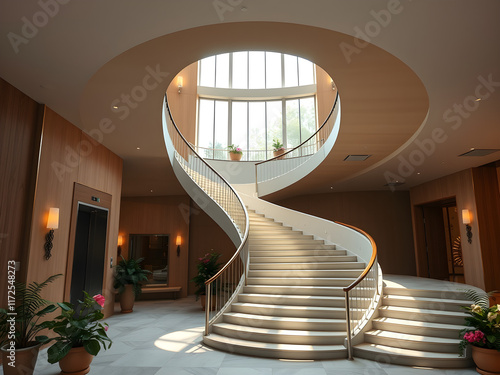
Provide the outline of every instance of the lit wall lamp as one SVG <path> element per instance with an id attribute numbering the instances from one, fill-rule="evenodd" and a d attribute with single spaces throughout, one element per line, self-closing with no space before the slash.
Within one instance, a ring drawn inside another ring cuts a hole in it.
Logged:
<path id="1" fill-rule="evenodd" d="M 178 92 L 180 95 L 183 85 L 183 80 L 182 76 L 178 76 L 177 79 Z"/>
<path id="2" fill-rule="evenodd" d="M 463 209 L 462 212 L 462 218 L 463 224 L 467 225 L 466 226 L 466 231 L 469 245 L 470 244 L 472 243 L 472 233 L 470 224 L 472 220 L 472 216 L 470 211 L 467 209 Z"/>
<path id="3" fill-rule="evenodd" d="M 180 256 L 180 246 L 182 243 L 182 239 L 180 235 L 177 235 L 176 239 L 177 251 L 177 256 Z"/>
<path id="4" fill-rule="evenodd" d="M 59 208 L 50 208 L 48 216 L 47 229 L 51 229 L 48 232 L 45 237 L 46 241 L 44 246 L 45 252 L 45 259 L 48 260 L 51 256 L 51 251 L 53 246 L 52 242 L 54 238 L 54 229 L 58 229 L 59 219 Z"/>
<path id="5" fill-rule="evenodd" d="M 118 237 L 117 251 L 117 255 L 120 256 L 121 256 L 121 251 L 122 251 L 121 247 L 123 244 L 123 238 L 120 234 Z"/>

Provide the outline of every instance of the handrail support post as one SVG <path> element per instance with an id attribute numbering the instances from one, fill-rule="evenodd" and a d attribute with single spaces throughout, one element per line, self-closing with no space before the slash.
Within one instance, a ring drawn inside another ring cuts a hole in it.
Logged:
<path id="1" fill-rule="evenodd" d="M 346 317 L 347 337 L 347 346 L 348 360 L 353 360 L 352 350 L 351 333 L 350 312 L 349 293 L 347 290 L 345 293 L 345 299 Z"/>

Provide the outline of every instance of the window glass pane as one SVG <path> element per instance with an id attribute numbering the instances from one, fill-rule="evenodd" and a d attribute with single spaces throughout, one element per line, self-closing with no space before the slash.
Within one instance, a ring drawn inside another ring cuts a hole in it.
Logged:
<path id="1" fill-rule="evenodd" d="M 261 89 L 265 88 L 265 52 L 249 52 L 249 89 Z"/>
<path id="2" fill-rule="evenodd" d="M 205 58 L 201 60 L 200 73 L 200 81 L 199 86 L 214 87 L 215 83 L 215 56 L 210 56 L 212 57 Z"/>
<path id="3" fill-rule="evenodd" d="M 226 149 L 228 145 L 228 101 L 221 101 L 217 100 L 219 101 L 215 101 L 215 130 L 214 159 L 224 159 L 227 153 Z"/>
<path id="4" fill-rule="evenodd" d="M 281 72 L 281 54 L 272 52 L 266 52 L 266 88 L 278 88 L 282 87 Z"/>
<path id="5" fill-rule="evenodd" d="M 200 99 L 199 106 L 199 118 L 198 141 L 198 146 L 205 148 L 213 148 L 213 138 L 214 104 L 214 100 Z M 214 153 L 210 151 L 203 151 L 205 157 L 212 158 Z"/>
<path id="6" fill-rule="evenodd" d="M 314 67 L 313 63 L 305 59 L 299 57 L 298 59 L 299 75 L 299 83 L 301 86 L 314 84 Z"/>
<path id="7" fill-rule="evenodd" d="M 248 89 L 248 67 L 247 52 L 234 52 L 233 55 L 233 60 L 232 83 L 232 88 L 239 89 Z"/>
<path id="8" fill-rule="evenodd" d="M 300 99 L 300 113 L 301 135 L 301 142 L 303 142 L 309 138 L 316 130 L 315 111 L 315 104 L 313 96 L 312 97 Z"/>
<path id="9" fill-rule="evenodd" d="M 299 99 L 295 99 L 291 100 L 286 100 L 286 124 L 287 148 L 292 148 L 300 144 L 299 114 Z"/>
<path id="10" fill-rule="evenodd" d="M 285 87 L 299 86 L 298 85 L 298 77 L 297 62 L 297 58 L 296 56 L 286 55 L 285 53 L 284 57 L 285 77 Z"/>
<path id="11" fill-rule="evenodd" d="M 232 138 L 231 143 L 242 148 L 244 150 L 248 150 L 247 141 L 247 102 L 232 102 Z"/>
<path id="12" fill-rule="evenodd" d="M 282 101 L 280 100 L 278 101 L 271 101 L 267 102 L 267 149 L 271 151 L 273 150 L 272 144 L 274 139 L 278 140 L 281 143 L 283 143 L 282 118 Z M 269 157 L 273 154 L 269 153 L 267 157 Z"/>
<path id="13" fill-rule="evenodd" d="M 229 88 L 229 53 L 217 55 L 216 60 L 216 88 Z"/>
<path id="14" fill-rule="evenodd" d="M 266 119 L 265 110 L 265 102 L 249 102 L 249 150 L 265 150 L 265 123 Z M 249 160 L 256 160 L 256 154 L 249 154 Z"/>

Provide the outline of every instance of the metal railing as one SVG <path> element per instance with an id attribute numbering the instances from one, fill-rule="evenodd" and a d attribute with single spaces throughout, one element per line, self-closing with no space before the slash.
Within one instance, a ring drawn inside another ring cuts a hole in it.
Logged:
<path id="1" fill-rule="evenodd" d="M 186 173 L 228 216 L 238 231 L 241 242 L 233 256 L 218 273 L 205 283 L 206 287 L 206 310 L 205 335 L 209 334 L 211 325 L 222 312 L 227 304 L 231 302 L 239 288 L 245 283 L 249 263 L 248 242 L 249 224 L 248 213 L 243 202 L 237 193 L 225 179 L 207 163 L 200 156 L 180 132 L 172 117 L 168 103 L 167 97 L 165 94 L 165 105 L 168 113 L 167 130 L 174 149 L 174 156 L 178 163 Z"/>
<path id="2" fill-rule="evenodd" d="M 230 160 L 229 153 L 227 149 L 219 149 L 209 148 L 198 146 L 192 145 L 195 149 L 199 155 L 201 155 L 204 159 L 219 160 Z M 273 150 L 243 150 L 241 161 L 263 161 L 274 157 Z"/>
<path id="3" fill-rule="evenodd" d="M 380 295 L 381 287 L 378 282 L 381 281 L 379 266 L 377 260 L 377 249 L 376 244 L 372 237 L 363 230 L 347 224 L 336 222 L 339 224 L 355 230 L 365 236 L 370 242 L 372 249 L 371 259 L 359 277 L 352 283 L 343 289 L 345 296 L 346 320 L 347 348 L 349 361 L 353 359 L 352 350 L 352 337 L 359 333 L 369 320 L 371 314 L 376 307 L 377 297 Z"/>
<path id="4" fill-rule="evenodd" d="M 299 145 L 287 151 L 283 154 L 255 164 L 256 172 L 256 184 L 276 178 L 287 173 L 303 164 L 317 152 L 318 152 L 330 135 L 335 125 L 335 119 L 332 115 L 336 107 L 339 96 L 338 91 L 336 97 L 329 115 L 319 129 L 306 140 Z"/>

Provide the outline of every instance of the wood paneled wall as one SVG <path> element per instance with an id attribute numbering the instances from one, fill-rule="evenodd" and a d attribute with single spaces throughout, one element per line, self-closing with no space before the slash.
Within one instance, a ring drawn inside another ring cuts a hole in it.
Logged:
<path id="1" fill-rule="evenodd" d="M 73 245 L 69 243 L 69 235 L 73 194 L 75 182 L 112 195 L 108 240 L 108 258 L 105 265 L 110 265 L 110 257 L 116 258 L 116 249 L 120 208 L 122 172 L 122 159 L 103 146 L 94 142 L 79 129 L 50 109 L 46 107 L 38 178 L 31 231 L 31 237 L 27 281 L 41 281 L 51 275 L 59 273 L 65 274 L 69 248 Z M 49 260 L 45 260 L 43 250 L 45 241 L 47 214 L 50 207 L 60 208 L 59 227 L 54 233 L 52 256 Z M 112 288 L 112 274 L 109 267 L 105 267 L 106 282 L 103 288 L 103 294 L 106 299 L 104 311 L 106 316 L 112 315 L 114 306 L 114 296 Z M 65 277 L 59 279 L 46 289 L 45 298 L 54 301 L 63 301 L 64 295 Z"/>
<path id="2" fill-rule="evenodd" d="M 468 209 L 472 212 L 473 220 L 471 224 L 473 236 L 472 244 L 469 244 L 466 240 L 462 240 L 462 248 L 464 265 L 465 281 L 467 283 L 481 288 L 485 288 L 483 264 L 480 241 L 478 230 L 477 211 L 474 190 L 472 171 L 469 169 L 446 176 L 423 184 L 410 189 L 410 193 L 413 221 L 416 233 L 418 224 L 421 220 L 415 216 L 418 210 L 415 206 L 421 205 L 449 198 L 455 198 L 458 212 L 464 209 Z M 424 244 L 418 241 L 418 237 L 416 234 L 415 239 L 415 245 L 417 264 L 417 276 L 427 277 L 427 268 L 417 259 L 422 259 L 425 252 Z M 467 239 L 465 224 L 460 223 L 460 234 L 462 239 Z"/>
<path id="3" fill-rule="evenodd" d="M 364 230 L 373 237 L 377 245 L 380 264 L 384 273 L 411 275 L 416 274 L 410 210 L 409 192 L 346 192 L 342 193 L 321 194 L 300 196 L 279 201 L 275 203 L 297 210 L 333 221 L 338 221 L 353 225 Z"/>
<path id="4" fill-rule="evenodd" d="M 331 78 L 323 69 L 316 65 L 316 72 L 317 94 L 317 115 L 318 127 L 320 127 L 323 123 L 329 114 L 334 102 L 337 90 L 332 90 Z"/>
<path id="5" fill-rule="evenodd" d="M 16 280 L 25 282 L 27 269 L 26 265 L 29 246 L 29 236 L 33 207 L 33 199 L 34 195 L 43 116 L 43 107 L 5 81 L 0 78 L 0 267 L 2 278 L 0 285 L 5 285 L 7 274 L 7 265 L 9 260 L 20 262 L 22 267 L 16 274 Z M 3 286 L 0 290 L 0 307 L 6 307 L 7 303 L 6 290 Z"/>
<path id="6" fill-rule="evenodd" d="M 188 267 L 190 247 L 190 238 L 189 234 L 190 218 L 190 199 L 187 195 L 179 196 L 137 197 L 122 197 L 120 220 L 120 225 L 119 234 L 123 237 L 122 253 L 125 258 L 128 258 L 129 242 L 129 234 L 164 234 L 169 235 L 169 286 L 182 286 L 181 296 L 184 297 L 188 295 Z M 177 256 L 175 242 L 177 234 L 182 236 L 182 242 L 180 256 Z"/>

